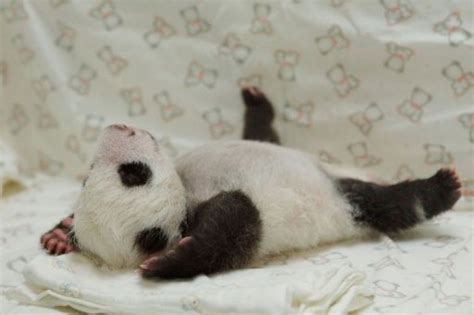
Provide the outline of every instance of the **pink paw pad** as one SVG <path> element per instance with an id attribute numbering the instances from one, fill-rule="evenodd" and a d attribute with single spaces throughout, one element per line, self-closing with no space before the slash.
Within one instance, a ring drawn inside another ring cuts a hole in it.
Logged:
<path id="1" fill-rule="evenodd" d="M 60 222 L 56 227 L 49 231 L 43 234 L 40 239 L 41 246 L 51 255 L 60 255 L 69 253 L 75 249 L 68 237 L 68 233 L 69 233 L 73 222 L 72 218 L 68 217 Z"/>
<path id="2" fill-rule="evenodd" d="M 265 96 L 264 93 L 254 86 L 246 86 L 242 88 L 242 95 L 244 102 L 247 106 L 256 106 L 268 103 L 268 101 Z"/>
<path id="3" fill-rule="evenodd" d="M 171 249 L 165 253 L 162 252 L 152 255 L 141 263 L 139 267 L 142 275 L 152 272 L 158 268 L 163 263 L 167 260 L 173 259 L 177 257 L 177 252 L 182 250 L 190 244 L 193 240 L 191 236 L 186 236 L 179 241 L 177 246 L 173 249 Z"/>

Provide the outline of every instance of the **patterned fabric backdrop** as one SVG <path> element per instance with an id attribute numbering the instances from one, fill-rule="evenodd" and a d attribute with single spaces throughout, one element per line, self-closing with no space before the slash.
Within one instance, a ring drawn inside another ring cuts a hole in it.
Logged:
<path id="1" fill-rule="evenodd" d="M 249 83 L 262 88 L 274 102 L 278 113 L 276 124 L 285 145 L 304 149 L 331 163 L 349 164 L 368 169 L 387 179 L 398 180 L 427 175 L 443 165 L 456 165 L 467 188 L 465 194 L 474 195 L 474 172 L 472 163 L 474 143 L 473 11 L 471 1 L 356 0 L 232 1 L 121 1 L 115 0 L 83 1 L 61 0 L 37 1 L 3 0 L 0 5 L 1 46 L 0 67 L 2 139 L 13 146 L 21 159 L 20 168 L 24 172 L 42 171 L 52 175 L 82 175 L 86 169 L 99 132 L 107 124 L 121 122 L 148 129 L 156 134 L 175 156 L 198 144 L 217 139 L 238 139 L 241 133 L 243 108 L 238 87 Z"/>

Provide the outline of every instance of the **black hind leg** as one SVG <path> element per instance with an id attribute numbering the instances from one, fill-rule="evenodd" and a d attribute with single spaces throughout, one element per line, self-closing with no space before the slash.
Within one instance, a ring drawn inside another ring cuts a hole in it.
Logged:
<path id="1" fill-rule="evenodd" d="M 274 110 L 272 105 L 265 95 L 265 94 L 255 87 L 246 87 L 242 89 L 242 97 L 246 107 L 244 119 L 244 124 L 243 139 L 248 140 L 252 140 L 268 142 L 280 144 L 279 136 L 273 128 L 272 124 L 274 117 Z"/>
<path id="2" fill-rule="evenodd" d="M 201 274 L 209 274 L 245 266 L 253 256 L 260 240 L 261 228 L 261 223 L 258 210 L 249 198 L 239 190 L 230 192 L 222 192 L 207 201 L 203 202 L 190 212 L 183 236 L 177 247 L 169 251 L 164 255 L 151 256 L 140 265 L 142 275 L 146 278 L 189 278 Z"/>
<path id="3" fill-rule="evenodd" d="M 368 226 L 382 232 L 395 232 L 412 227 L 421 222 L 437 215 L 452 208 L 461 195 L 460 191 L 461 185 L 455 171 L 448 169 L 442 169 L 430 178 L 402 182 L 394 185 L 384 186 L 353 179 L 339 179 L 337 184 L 341 192 L 353 207 L 353 218 L 357 223 Z"/>

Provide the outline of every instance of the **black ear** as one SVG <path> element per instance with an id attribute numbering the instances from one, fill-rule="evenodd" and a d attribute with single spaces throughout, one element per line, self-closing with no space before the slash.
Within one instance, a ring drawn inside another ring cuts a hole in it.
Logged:
<path id="1" fill-rule="evenodd" d="M 152 176 L 152 172 L 150 168 L 147 164 L 137 161 L 133 161 L 135 162 L 125 163 L 121 164 L 118 169 L 118 173 L 120 176 L 123 185 L 127 187 L 139 186 L 144 185 L 150 180 Z"/>

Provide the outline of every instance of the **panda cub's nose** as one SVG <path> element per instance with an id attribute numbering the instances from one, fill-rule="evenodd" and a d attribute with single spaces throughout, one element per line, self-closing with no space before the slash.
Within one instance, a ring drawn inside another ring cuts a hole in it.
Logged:
<path id="1" fill-rule="evenodd" d="M 125 131 L 131 130 L 131 128 L 124 124 L 112 124 L 114 125 L 110 125 L 110 127 L 116 129 L 120 130 Z"/>
<path id="2" fill-rule="evenodd" d="M 134 136 L 135 134 L 135 130 L 131 127 L 128 126 L 124 124 L 112 124 L 114 125 L 110 125 L 109 128 L 118 129 L 116 130 L 124 131 L 128 133 L 128 136 Z"/>

